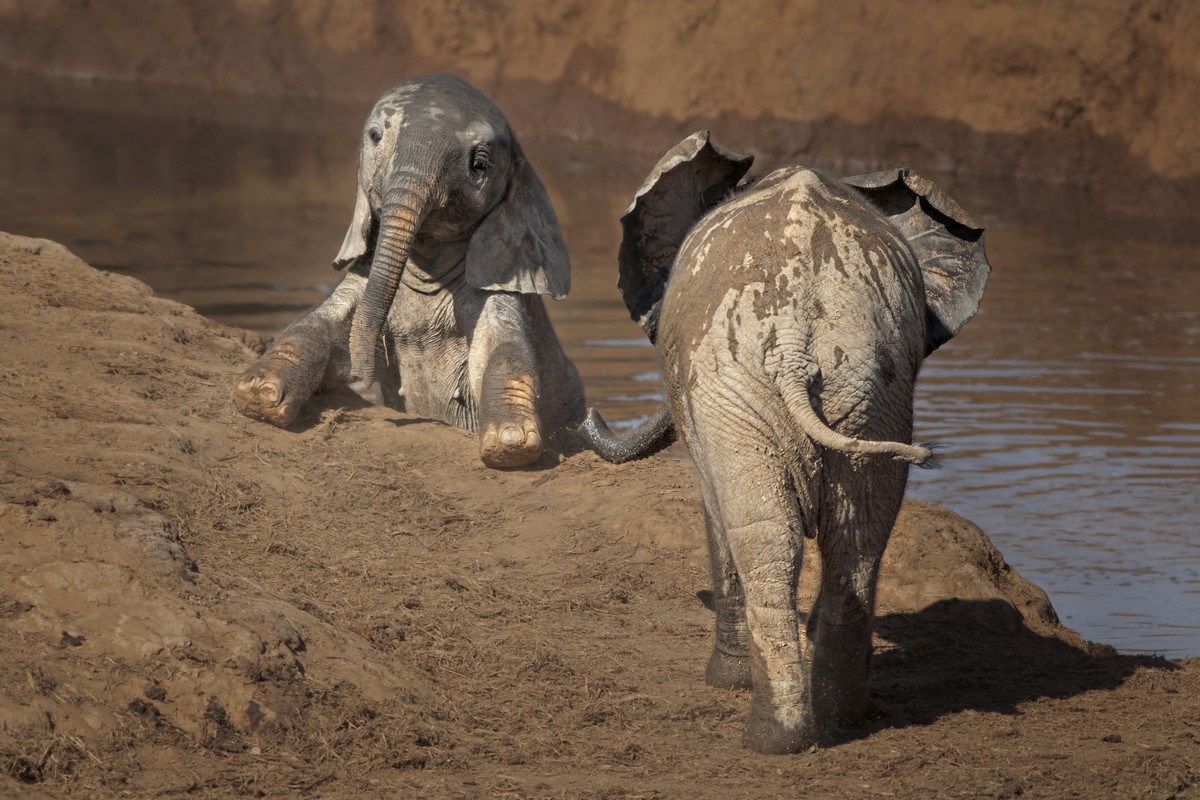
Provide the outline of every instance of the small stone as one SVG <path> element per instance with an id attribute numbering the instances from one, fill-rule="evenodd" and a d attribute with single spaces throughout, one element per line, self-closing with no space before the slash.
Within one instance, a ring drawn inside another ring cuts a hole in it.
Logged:
<path id="1" fill-rule="evenodd" d="M 61 647 L 77 647 L 82 645 L 86 639 L 81 635 L 71 635 L 66 631 L 62 631 L 61 639 L 59 643 Z"/>

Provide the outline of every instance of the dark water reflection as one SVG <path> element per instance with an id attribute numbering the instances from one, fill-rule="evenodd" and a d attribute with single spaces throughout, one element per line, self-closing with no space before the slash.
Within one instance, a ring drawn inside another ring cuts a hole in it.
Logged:
<path id="1" fill-rule="evenodd" d="M 917 438 L 950 446 L 942 471 L 914 471 L 910 495 L 947 505 L 980 524 L 1021 572 L 1047 589 L 1064 620 L 1088 637 L 1134 651 L 1200 655 L 1200 502 L 1196 495 L 1200 472 L 1200 241 L 1193 230 L 1100 215 L 1088 193 L 1032 185 L 945 181 L 947 187 L 984 223 L 994 272 L 981 313 L 960 336 L 927 361 L 917 403 Z M 339 277 L 327 265 L 339 246 L 352 205 L 355 151 L 363 108 L 179 95 L 169 90 L 28 84 L 0 84 L 0 230 L 57 239 L 94 265 L 131 274 L 222 322 L 274 333 L 324 295 Z M 654 352 L 628 317 L 615 289 L 616 220 L 654 158 L 564 140 L 523 142 L 550 192 L 571 247 L 575 281 L 570 300 L 551 306 L 560 337 L 585 378 L 590 400 L 618 420 L 633 420 L 653 410 L 661 396 Z"/>

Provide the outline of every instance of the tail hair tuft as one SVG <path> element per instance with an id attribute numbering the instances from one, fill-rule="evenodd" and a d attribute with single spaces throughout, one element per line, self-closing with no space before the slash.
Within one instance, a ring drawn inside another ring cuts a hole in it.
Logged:
<path id="1" fill-rule="evenodd" d="M 944 465 L 944 461 L 940 454 L 946 453 L 949 448 L 946 444 L 938 442 L 926 442 L 918 445 L 918 446 L 930 451 L 931 455 L 921 463 L 915 464 L 920 468 L 925 469 L 936 470 L 941 469 Z"/>

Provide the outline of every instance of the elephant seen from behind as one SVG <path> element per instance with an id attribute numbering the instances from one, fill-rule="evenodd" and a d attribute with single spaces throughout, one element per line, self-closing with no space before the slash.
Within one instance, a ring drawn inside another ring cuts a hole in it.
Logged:
<path id="1" fill-rule="evenodd" d="M 584 410 L 582 383 L 553 331 L 540 294 L 564 299 L 570 287 L 570 263 L 557 219 L 543 187 L 498 106 L 462 78 L 443 74 L 408 79 L 383 95 L 368 116 L 361 137 L 354 215 L 333 266 L 349 270 L 328 298 L 287 328 L 239 379 L 233 396 L 239 412 L 282 427 L 291 423 L 315 391 L 355 382 L 378 386 L 384 402 L 393 407 L 478 432 L 481 460 L 490 467 L 520 467 L 538 461 L 546 444 L 560 448 L 570 442 Z"/>
<path id="2" fill-rule="evenodd" d="M 753 688 L 742 742 L 753 750 L 780 754 L 835 741 L 865 716 L 876 580 L 881 559 L 901 503 L 910 464 L 930 464 L 931 449 L 911 444 L 914 388 L 922 359 L 960 330 L 976 311 L 990 270 L 983 251 L 982 230 L 939 188 L 912 172 L 897 170 L 838 180 L 802 166 L 783 167 L 755 182 L 740 183 L 753 160 L 716 146 L 702 131 L 687 138 L 661 158 L 622 219 L 619 286 L 631 313 L 659 348 L 666 406 L 626 437 L 614 436 L 594 410 L 581 429 L 593 450 L 615 462 L 649 455 L 680 434 L 699 473 L 709 546 L 717 638 L 705 677 L 714 686 Z M 822 573 L 817 599 L 806 615 L 797 613 L 797 586 L 805 538 L 816 541 Z"/>

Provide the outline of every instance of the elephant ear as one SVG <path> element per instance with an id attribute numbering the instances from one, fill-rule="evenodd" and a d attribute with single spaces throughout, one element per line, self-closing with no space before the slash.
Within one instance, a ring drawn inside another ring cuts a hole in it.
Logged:
<path id="1" fill-rule="evenodd" d="M 844 182 L 858 189 L 899 229 L 917 256 L 925 287 L 927 325 L 926 356 L 956 335 L 977 311 L 991 269 L 984 250 L 983 229 L 958 204 L 931 181 L 907 169 L 893 169 L 843 178 Z"/>
<path id="2" fill-rule="evenodd" d="M 370 248 L 369 242 L 372 226 L 372 216 L 367 196 L 360 185 L 357 190 L 356 200 L 351 221 L 340 250 L 332 263 L 333 268 L 339 270 L 351 264 L 366 253 Z"/>
<path id="3" fill-rule="evenodd" d="M 472 235 L 466 255 L 466 275 L 470 284 L 479 289 L 508 291 L 529 294 L 548 294 L 559 300 L 565 299 L 570 287 L 570 265 L 567 249 L 555 214 L 544 187 L 528 162 L 514 142 L 516 161 L 509 189 L 504 198 L 484 219 Z"/>
<path id="4" fill-rule="evenodd" d="M 642 184 L 620 221 L 623 235 L 620 247 L 618 287 L 631 314 L 653 342 L 656 338 L 659 307 L 675 257 L 688 232 L 699 219 L 734 189 L 753 163 L 753 157 L 728 150 L 710 141 L 708 131 L 698 131 L 667 151 Z"/>

